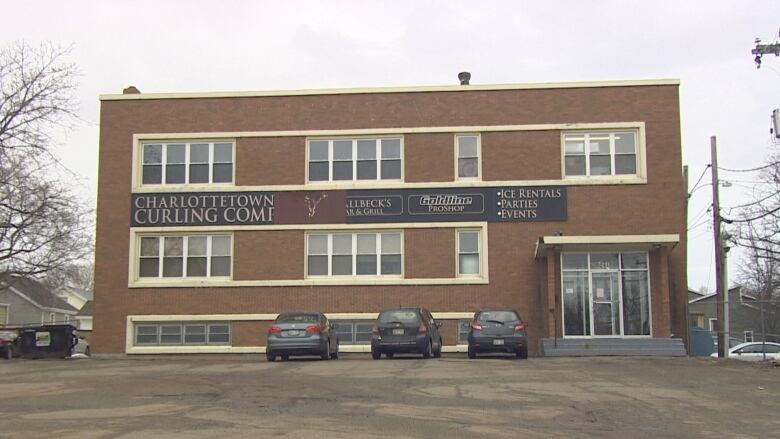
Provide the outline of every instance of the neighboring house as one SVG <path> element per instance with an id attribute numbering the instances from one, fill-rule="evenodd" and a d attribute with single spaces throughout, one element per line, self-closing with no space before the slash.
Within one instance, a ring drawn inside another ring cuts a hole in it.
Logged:
<path id="1" fill-rule="evenodd" d="M 17 326 L 36 325 L 54 323 L 73 323 L 78 310 L 36 280 L 7 275 L 0 277 L 0 325 Z"/>
<path id="2" fill-rule="evenodd" d="M 93 299 L 93 295 L 92 291 L 76 287 L 70 285 L 66 285 L 56 290 L 55 294 L 67 302 L 75 308 L 80 310 L 85 304 Z"/>
<path id="3" fill-rule="evenodd" d="M 762 318 L 761 303 L 740 286 L 729 289 L 729 338 L 733 342 L 763 341 L 762 333 Z M 688 312 L 689 316 L 689 326 L 707 329 L 715 334 L 717 330 L 717 307 L 718 301 L 716 293 L 712 293 L 697 297 L 689 300 Z M 776 304 L 764 303 L 763 318 L 764 323 L 763 330 L 766 334 L 766 341 L 780 341 L 780 305 Z M 695 292 L 689 291 L 689 297 Z"/>
<path id="4" fill-rule="evenodd" d="M 79 331 L 92 331 L 93 309 L 93 302 L 90 300 L 81 308 L 76 316 L 76 320 L 78 321 L 78 325 L 76 325 Z"/>

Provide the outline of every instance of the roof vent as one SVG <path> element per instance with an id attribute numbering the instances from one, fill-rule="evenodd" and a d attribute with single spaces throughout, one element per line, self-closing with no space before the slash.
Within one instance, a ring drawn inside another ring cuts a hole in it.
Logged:
<path id="1" fill-rule="evenodd" d="M 460 82 L 460 85 L 469 85 L 469 82 L 471 78 L 471 74 L 468 72 L 461 72 L 458 74 L 458 78 Z"/>
<path id="2" fill-rule="evenodd" d="M 141 93 L 139 89 L 138 89 L 134 86 L 131 85 L 123 89 L 123 94 L 139 94 Z"/>

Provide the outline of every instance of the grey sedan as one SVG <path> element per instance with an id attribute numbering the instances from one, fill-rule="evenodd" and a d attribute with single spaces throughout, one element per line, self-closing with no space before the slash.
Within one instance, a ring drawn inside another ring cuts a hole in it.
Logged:
<path id="1" fill-rule="evenodd" d="M 268 331 L 266 347 L 266 356 L 268 361 L 275 361 L 277 356 L 281 356 L 282 360 L 286 360 L 292 355 L 318 355 L 322 360 L 337 359 L 339 345 L 335 328 L 321 312 L 291 312 L 280 314 Z"/>

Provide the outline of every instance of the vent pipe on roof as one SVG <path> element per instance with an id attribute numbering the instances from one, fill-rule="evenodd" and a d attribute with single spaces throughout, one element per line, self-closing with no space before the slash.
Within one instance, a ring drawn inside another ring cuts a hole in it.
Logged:
<path id="1" fill-rule="evenodd" d="M 139 94 L 141 93 L 139 89 L 138 89 L 134 86 L 131 85 L 123 89 L 123 94 Z"/>
<path id="2" fill-rule="evenodd" d="M 458 74 L 458 78 L 460 82 L 460 85 L 469 85 L 470 77 L 471 79 L 471 74 L 468 72 L 461 72 Z"/>

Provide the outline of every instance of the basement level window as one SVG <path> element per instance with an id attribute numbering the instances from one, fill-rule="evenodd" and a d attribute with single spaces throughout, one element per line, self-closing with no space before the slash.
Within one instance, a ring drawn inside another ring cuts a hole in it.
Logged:
<path id="1" fill-rule="evenodd" d="M 219 323 L 213 324 L 197 323 L 167 322 L 161 323 L 139 324 L 135 326 L 135 346 L 184 345 L 190 346 L 197 345 L 231 345 L 231 334 L 230 323 Z"/>

